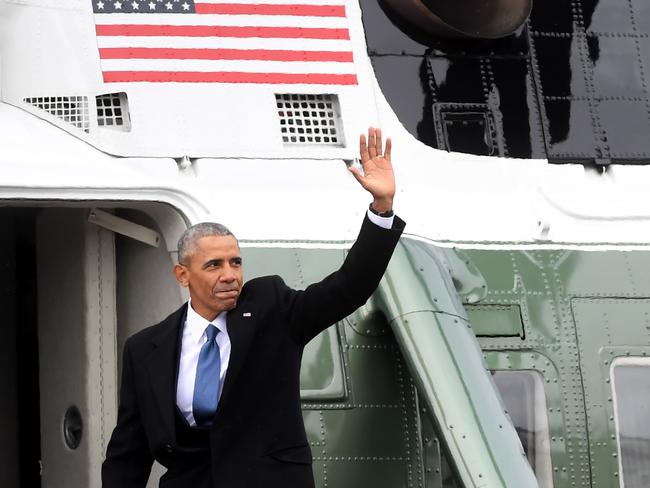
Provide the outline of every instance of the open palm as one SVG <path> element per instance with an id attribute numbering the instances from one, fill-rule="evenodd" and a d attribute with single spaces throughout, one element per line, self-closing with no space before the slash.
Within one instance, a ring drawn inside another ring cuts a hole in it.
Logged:
<path id="1" fill-rule="evenodd" d="M 369 127 L 367 141 L 364 133 L 360 137 L 360 156 L 363 173 L 356 167 L 349 168 L 360 185 L 374 196 L 373 207 L 380 212 L 392 209 L 392 202 L 395 192 L 395 182 L 393 169 L 391 161 L 391 139 L 386 139 L 385 151 L 383 147 L 381 130 Z"/>

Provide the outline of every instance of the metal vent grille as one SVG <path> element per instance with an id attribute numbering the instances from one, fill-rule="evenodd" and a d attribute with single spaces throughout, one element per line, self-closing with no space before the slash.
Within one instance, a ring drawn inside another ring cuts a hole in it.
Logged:
<path id="1" fill-rule="evenodd" d="M 88 97 L 84 96 L 57 96 L 55 97 L 35 97 L 23 98 L 24 102 L 40 109 L 65 122 L 70 124 L 79 129 L 89 133 Z"/>
<path id="2" fill-rule="evenodd" d="M 97 123 L 100 128 L 108 128 L 127 132 L 131 130 L 127 96 L 124 91 L 119 93 L 104 94 L 96 96 L 97 119 Z"/>
<path id="3" fill-rule="evenodd" d="M 276 104 L 280 121 L 282 139 L 285 145 L 315 145 L 344 146 L 340 109 L 337 95 L 331 94 L 276 94 Z"/>

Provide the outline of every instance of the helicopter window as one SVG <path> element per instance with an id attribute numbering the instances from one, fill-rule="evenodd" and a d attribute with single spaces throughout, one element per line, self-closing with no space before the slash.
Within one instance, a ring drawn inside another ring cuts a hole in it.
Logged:
<path id="1" fill-rule="evenodd" d="M 618 358 L 612 365 L 612 386 L 614 393 L 614 406 L 618 439 L 619 453 L 619 463 L 621 485 L 630 488 L 650 487 L 650 358 L 626 358 Z"/>
<path id="2" fill-rule="evenodd" d="M 519 371 L 493 371 L 493 378 L 519 437 L 529 462 L 535 473 L 540 487 L 552 487 L 552 477 L 548 421 L 543 377 L 539 372 L 532 370 L 521 370 Z"/>
<path id="3" fill-rule="evenodd" d="M 321 333 L 308 343 L 304 350 L 303 355 L 300 376 L 301 399 L 305 402 L 310 401 L 335 400 L 345 398 L 346 391 L 344 367 L 342 363 L 340 341 L 337 327 L 330 327 Z"/>

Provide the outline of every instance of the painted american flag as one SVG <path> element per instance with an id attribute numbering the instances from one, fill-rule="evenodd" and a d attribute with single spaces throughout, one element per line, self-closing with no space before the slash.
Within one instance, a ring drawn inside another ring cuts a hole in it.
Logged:
<path id="1" fill-rule="evenodd" d="M 92 0 L 100 60 L 104 82 L 168 82 L 357 85 L 344 0 Z"/>

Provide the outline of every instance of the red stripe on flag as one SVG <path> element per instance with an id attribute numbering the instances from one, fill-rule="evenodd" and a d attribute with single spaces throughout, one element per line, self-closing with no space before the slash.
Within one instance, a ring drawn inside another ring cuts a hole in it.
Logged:
<path id="1" fill-rule="evenodd" d="M 253 37 L 264 38 L 298 38 L 321 39 L 335 39 L 350 40 L 348 28 L 314 28 L 292 27 L 255 27 L 233 26 L 190 26 L 168 25 L 96 25 L 96 32 L 98 36 L 168 36 L 191 37 L 220 37 L 249 38 Z"/>
<path id="2" fill-rule="evenodd" d="M 99 48 L 100 59 L 175 59 L 182 60 L 187 59 L 210 60 L 250 60 L 273 61 L 303 61 L 332 62 L 353 62 L 353 52 L 316 51 L 272 50 L 250 49 L 228 49 L 168 48 L 131 48 Z"/>
<path id="3" fill-rule="evenodd" d="M 319 5 L 265 4 L 244 4 L 222 3 L 219 4 L 195 3 L 196 13 L 203 14 L 220 14 L 243 15 L 276 15 L 299 16 L 330 17 L 345 17 L 345 7 L 342 5 Z"/>
<path id="4" fill-rule="evenodd" d="M 259 73 L 237 72 L 181 72 L 159 71 L 109 71 L 103 73 L 104 82 L 108 83 L 115 82 L 168 82 L 191 83 L 207 83 L 211 82 L 226 83 L 280 84 L 311 84 L 334 85 L 354 85 L 358 84 L 356 74 L 321 74 L 309 73 L 305 74 L 287 73 Z"/>

